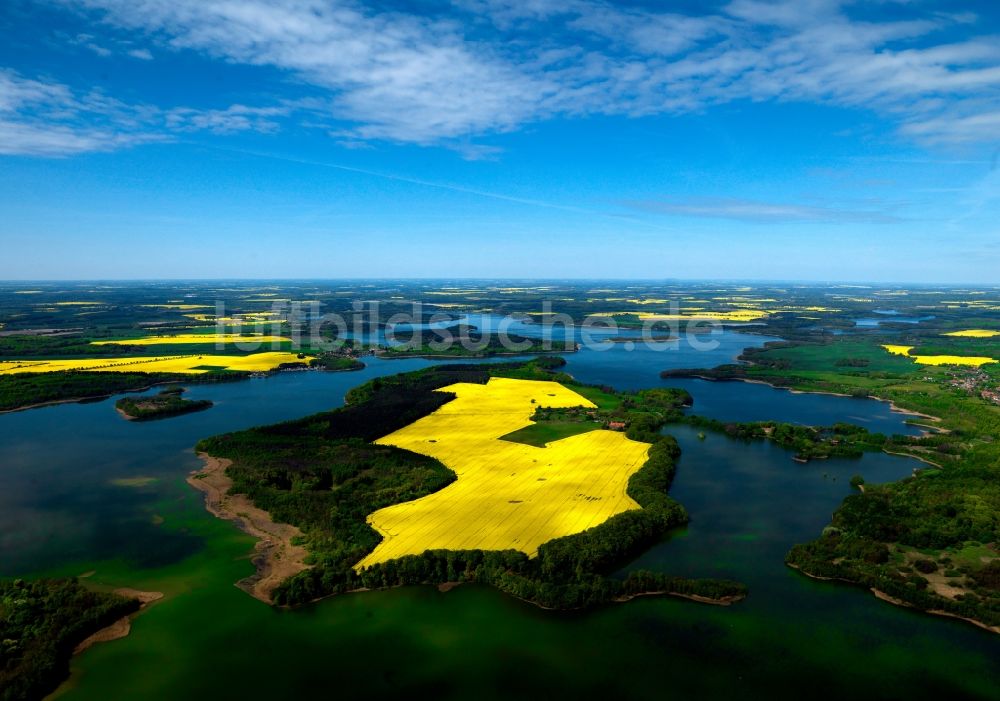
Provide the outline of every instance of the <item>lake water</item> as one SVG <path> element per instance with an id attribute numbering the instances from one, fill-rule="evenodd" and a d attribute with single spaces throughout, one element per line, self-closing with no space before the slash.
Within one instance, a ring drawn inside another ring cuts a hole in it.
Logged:
<path id="1" fill-rule="evenodd" d="M 877 327 L 883 324 L 888 323 L 917 324 L 924 321 L 934 320 L 935 316 L 923 316 L 917 317 L 892 314 L 885 312 L 883 318 L 873 317 L 859 318 L 854 320 L 857 327 Z"/>
<path id="2" fill-rule="evenodd" d="M 997 698 L 999 637 L 961 622 L 935 618 L 881 603 L 862 589 L 807 579 L 782 565 L 789 546 L 816 536 L 849 490 L 849 476 L 859 472 L 871 483 L 907 476 L 918 463 L 885 455 L 797 464 L 789 452 L 766 443 L 744 443 L 711 434 L 702 441 L 687 427 L 669 427 L 684 449 L 672 493 L 691 513 L 691 523 L 640 557 L 635 564 L 674 574 L 733 577 L 751 585 L 750 598 L 727 609 L 673 599 L 647 598 L 583 613 L 545 612 L 484 587 L 464 586 L 443 594 L 428 586 L 341 596 L 295 611 L 276 611 L 240 592 L 232 583 L 250 573 L 251 539 L 204 511 L 200 495 L 183 482 L 199 464 L 190 448 L 202 437 L 337 407 L 348 389 L 372 377 L 426 367 L 430 360 L 371 360 L 363 371 L 348 373 L 299 372 L 225 385 L 192 387 L 188 396 L 216 401 L 210 410 L 157 422 L 129 423 L 117 417 L 111 401 L 56 406 L 0 416 L 0 576 L 90 573 L 94 583 L 163 591 L 169 596 L 136 619 L 129 638 L 95 647 L 74 660 L 74 677 L 59 696 L 66 699 L 293 698 L 312 695 L 419 698 L 802 698 Z M 569 356 L 569 371 L 582 380 L 629 388 L 669 385 L 690 389 L 698 412 L 729 420 L 776 418 L 812 424 L 848 420 L 889 432 L 905 432 L 905 415 L 889 412 L 884 403 L 818 395 L 798 395 L 760 385 L 658 379 L 665 367 L 704 367 L 732 360 L 742 347 L 770 339 L 727 332 L 715 350 L 628 351 L 616 343 L 607 351 L 585 350 Z"/>
<path id="3" fill-rule="evenodd" d="M 690 412 L 724 421 L 745 422 L 771 420 L 814 426 L 830 426 L 838 422 L 849 422 L 866 428 L 873 433 L 918 435 L 923 431 L 919 426 L 903 424 L 906 420 L 927 421 L 912 415 L 893 410 L 890 403 L 873 401 L 869 399 L 808 393 L 798 393 L 761 384 L 726 381 L 713 381 L 694 378 L 676 378 L 664 381 L 662 385 L 686 389 L 696 400 Z"/>

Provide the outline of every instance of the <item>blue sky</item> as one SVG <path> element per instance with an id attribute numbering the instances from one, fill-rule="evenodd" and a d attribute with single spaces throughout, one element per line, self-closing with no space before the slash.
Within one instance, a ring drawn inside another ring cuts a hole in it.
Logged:
<path id="1" fill-rule="evenodd" d="M 335 0 L 4 0 L 0 13 L 0 278 L 489 277 L 715 278 L 1000 283 L 1000 6 L 991 2 L 762 2 L 603 2 L 596 0 L 448 0 L 358 3 Z"/>

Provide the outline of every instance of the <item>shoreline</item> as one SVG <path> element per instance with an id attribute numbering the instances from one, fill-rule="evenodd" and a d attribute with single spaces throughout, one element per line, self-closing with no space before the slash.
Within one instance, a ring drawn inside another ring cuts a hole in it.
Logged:
<path id="1" fill-rule="evenodd" d="M 917 411 L 899 407 L 894 400 L 882 398 L 875 395 L 868 395 L 859 398 L 854 395 L 826 390 L 804 390 L 780 385 L 760 379 L 735 377 L 729 378 L 718 378 L 700 374 L 679 374 L 660 378 L 665 380 L 676 379 L 698 379 L 710 382 L 740 382 L 764 385 L 777 390 L 787 391 L 793 394 L 811 394 L 868 399 L 888 404 L 891 412 L 924 418 L 936 422 L 941 422 L 942 418 Z M 947 430 L 934 426 L 925 426 L 920 424 L 912 423 L 908 424 L 921 428 L 925 433 L 936 432 L 947 432 Z"/>
<path id="2" fill-rule="evenodd" d="M 105 394 L 81 397 L 51 400 L 9 409 L 0 410 L 0 414 L 5 414 L 63 404 L 72 403 L 80 403 L 104 401 L 120 394 L 124 394 L 144 392 L 159 386 L 167 384 L 177 384 L 183 382 L 178 380 L 170 380 L 166 381 L 158 382 L 143 387 Z"/>
<path id="3" fill-rule="evenodd" d="M 154 603 L 164 598 L 164 594 L 160 592 L 149 592 L 126 588 L 113 589 L 113 593 L 129 598 L 138 600 L 140 604 L 139 609 L 117 620 L 111 624 L 97 631 L 86 638 L 77 645 L 72 652 L 73 656 L 78 655 L 96 644 L 125 638 L 131 633 L 131 621 Z"/>
<path id="4" fill-rule="evenodd" d="M 55 399 L 9 409 L 0 409 L 0 415 L 5 414 L 63 404 L 94 402 L 103 401 L 119 395 L 124 395 L 144 392 L 159 386 L 174 384 L 198 384 L 196 381 L 192 382 L 191 378 L 198 375 L 190 375 L 186 378 L 158 381 L 142 387 L 89 396 L 60 399 Z M 258 372 L 242 371 L 231 371 L 234 376 L 226 381 L 237 382 L 255 378 Z M 332 372 L 344 372 L 364 369 L 364 364 L 363 367 L 337 370 L 327 370 L 316 367 L 305 367 L 300 370 Z M 264 372 L 265 376 L 288 371 L 297 371 L 301 368 L 276 368 Z M 237 378 L 236 375 L 244 375 Z"/>
<path id="5" fill-rule="evenodd" d="M 878 599 L 904 608 L 908 608 L 921 613 L 960 620 L 992 633 L 1000 634 L 1000 626 L 991 626 L 983 622 L 939 609 L 922 609 L 902 600 L 885 593 L 874 587 L 869 587 L 869 591 Z M 795 564 L 785 563 L 788 567 L 809 578 L 820 581 L 845 583 L 854 586 L 866 586 L 862 583 L 839 577 L 828 577 L 811 574 Z"/>
<path id="6" fill-rule="evenodd" d="M 618 603 L 625 603 L 641 597 L 654 596 L 670 596 L 709 605 L 728 607 L 745 599 L 746 595 L 739 596 L 735 595 L 727 596 L 717 599 L 694 594 L 686 594 L 677 592 L 665 591 L 658 591 L 656 592 L 644 592 L 617 598 L 612 601 Z"/>
<path id="7" fill-rule="evenodd" d="M 115 411 L 123 418 L 128 421 L 135 421 L 138 417 L 133 416 L 129 414 L 120 408 L 116 406 Z"/>
<path id="8" fill-rule="evenodd" d="M 745 599 L 748 595 L 731 595 L 716 599 L 699 595 L 668 591 L 657 591 L 643 592 L 622 596 L 607 600 L 609 604 L 627 603 L 635 599 L 643 597 L 657 597 L 670 596 L 709 605 L 722 606 L 728 607 Z M 511 594 L 491 586 L 500 593 L 543 610 L 548 611 L 581 612 L 592 610 L 592 606 L 573 608 L 557 608 L 543 605 L 537 602 Z M 433 585 L 440 593 L 446 593 L 468 582 L 451 581 Z M 360 588 L 344 593 L 358 593 L 370 590 L 366 588 Z"/>
<path id="9" fill-rule="evenodd" d="M 659 336 L 647 338 L 639 338 L 624 336 L 612 336 L 600 340 L 599 343 L 603 343 L 622 344 L 632 342 L 637 345 L 648 342 L 655 343 L 672 343 L 681 341 L 681 337 L 669 336 Z"/>
<path id="10" fill-rule="evenodd" d="M 500 352 L 489 355 L 485 354 L 469 355 L 457 355 L 414 354 L 396 353 L 391 351 L 375 356 L 381 359 L 388 360 L 413 359 L 444 360 L 449 360 L 484 359 L 506 357 L 533 356 L 541 356 L 553 354 L 575 353 L 579 351 L 579 348 L 571 350 L 559 350 L 512 352 Z"/>
<path id="11" fill-rule="evenodd" d="M 255 568 L 254 574 L 235 583 L 237 587 L 262 602 L 273 605 L 273 591 L 287 579 L 310 567 L 304 562 L 309 553 L 304 546 L 294 544 L 292 540 L 303 535 L 299 529 L 293 526 L 273 521 L 269 513 L 255 506 L 245 494 L 229 494 L 233 482 L 224 472 L 233 462 L 223 458 L 216 458 L 205 453 L 198 453 L 198 457 L 204 462 L 203 468 L 192 472 L 186 480 L 189 485 L 205 495 L 205 509 L 217 518 L 233 522 L 241 531 L 257 539 L 251 560 Z"/>
<path id="12" fill-rule="evenodd" d="M 840 582 L 853 585 L 857 585 L 857 583 L 841 577 L 830 577 L 813 574 L 804 570 L 800 566 L 786 562 L 786 566 L 807 577 L 818 581 L 831 582 Z"/>
<path id="13" fill-rule="evenodd" d="M 879 590 L 872 586 L 870 590 L 877 599 L 905 608 L 913 609 L 925 613 L 942 617 L 950 618 L 970 623 L 988 632 L 1000 634 L 1000 626 L 991 626 L 983 622 L 946 611 L 938 609 L 921 609 L 912 605 L 905 601 L 896 598 Z"/>
<path id="14" fill-rule="evenodd" d="M 937 469 L 943 469 L 942 465 L 933 462 L 929 459 L 912 454 L 892 451 L 883 448 L 882 452 L 889 455 L 912 458 Z"/>
<path id="15" fill-rule="evenodd" d="M 103 394 L 90 396 L 51 400 L 9 409 L 0 410 L 0 415 L 33 409 L 70 403 L 79 403 L 103 401 L 119 395 L 144 392 L 159 386 L 174 384 L 184 384 L 184 380 L 165 380 L 141 387 Z"/>
<path id="16" fill-rule="evenodd" d="M 288 524 L 274 522 L 269 513 L 257 507 L 243 494 L 229 494 L 234 482 L 224 473 L 233 461 L 200 452 L 197 456 L 205 463 L 203 469 L 192 471 L 186 480 L 190 486 L 205 494 L 205 509 L 215 517 L 233 522 L 241 531 L 258 539 L 252 560 L 256 573 L 234 584 L 241 590 L 266 604 L 274 605 L 273 592 L 283 581 L 310 567 L 304 561 L 309 552 L 303 547 L 292 543 L 292 539 L 303 534 L 299 529 Z M 654 591 L 613 598 L 608 603 L 626 603 L 636 598 L 650 596 L 670 596 L 709 605 L 728 606 L 743 600 L 746 596 L 728 596 L 717 599 L 697 595 L 668 591 Z M 556 609 L 498 590 L 504 594 L 544 610 L 586 610 L 582 609 Z M 442 593 L 448 592 L 465 582 L 452 581 L 433 585 Z M 370 591 L 368 587 L 346 590 L 342 594 L 354 594 Z M 310 603 L 321 601 L 335 595 L 328 595 L 313 599 Z"/>

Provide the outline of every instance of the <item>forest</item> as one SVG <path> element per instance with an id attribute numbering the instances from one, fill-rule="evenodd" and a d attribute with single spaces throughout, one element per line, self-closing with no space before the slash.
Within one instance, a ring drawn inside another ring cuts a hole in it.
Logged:
<path id="1" fill-rule="evenodd" d="M 551 341 L 547 343 L 540 339 L 529 338 L 513 333 L 506 334 L 506 339 L 497 333 L 484 333 L 474 326 L 466 324 L 455 324 L 447 327 L 395 332 L 395 341 L 401 345 L 388 345 L 384 347 L 386 357 L 402 356 L 455 357 L 489 357 L 524 353 L 555 352 L 573 352 L 576 344 L 570 341 Z"/>
<path id="2" fill-rule="evenodd" d="M 139 602 L 118 595 L 91 591 L 74 579 L 45 579 L 30 581 L 16 579 L 0 581 L 0 701 L 20 701 L 24 699 L 41 698 L 55 689 L 68 673 L 69 660 L 75 647 L 90 635 L 139 608 Z"/>

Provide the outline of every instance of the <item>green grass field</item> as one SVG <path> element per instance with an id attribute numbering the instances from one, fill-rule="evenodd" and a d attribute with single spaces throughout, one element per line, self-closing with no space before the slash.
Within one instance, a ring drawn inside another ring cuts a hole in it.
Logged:
<path id="1" fill-rule="evenodd" d="M 537 423 L 499 437 L 503 440 L 526 444 L 538 447 L 544 447 L 548 443 L 601 428 L 601 424 L 595 421 L 577 422 L 567 421 L 563 422 L 554 421 Z"/>

